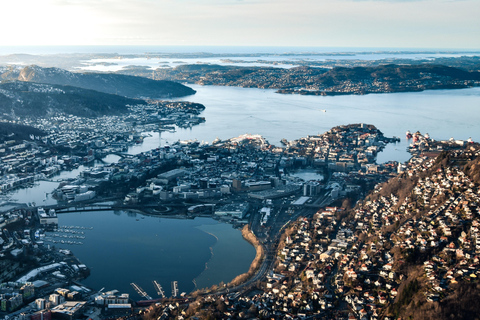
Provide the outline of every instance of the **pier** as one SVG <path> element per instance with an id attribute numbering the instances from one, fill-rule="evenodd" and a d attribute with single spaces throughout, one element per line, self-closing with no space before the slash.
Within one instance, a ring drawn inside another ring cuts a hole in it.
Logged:
<path id="1" fill-rule="evenodd" d="M 132 282 L 131 285 L 138 294 L 148 300 L 152 300 L 152 298 L 140 287 L 136 284 Z"/>
<path id="2" fill-rule="evenodd" d="M 178 281 L 173 281 L 171 282 L 172 290 L 172 297 L 177 297 L 179 292 L 178 287 Z"/>
<path id="3" fill-rule="evenodd" d="M 161 285 L 155 280 L 154 279 L 153 283 L 156 290 L 157 294 L 163 298 L 165 298 L 165 294 L 163 289 Z"/>

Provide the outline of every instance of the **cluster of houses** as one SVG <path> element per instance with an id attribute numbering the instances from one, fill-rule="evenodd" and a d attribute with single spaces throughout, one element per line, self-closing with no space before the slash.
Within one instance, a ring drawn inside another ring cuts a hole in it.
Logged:
<path id="1" fill-rule="evenodd" d="M 338 317 L 353 319 L 393 319 L 392 307 L 401 302 L 403 284 L 413 284 L 407 265 L 421 271 L 415 280 L 416 300 L 427 303 L 441 300 L 456 289 L 454 283 L 477 282 L 480 275 L 480 218 L 478 206 L 480 199 L 480 188 L 458 167 L 442 164 L 434 159 L 421 156 L 412 158 L 398 178 L 411 181 L 411 185 L 405 184 L 409 191 L 402 194 L 401 189 L 386 195 L 381 189 L 388 188 L 387 184 L 379 185 L 368 198 L 349 211 L 328 207 L 319 211 L 311 218 L 300 218 L 292 225 L 286 228 L 285 239 L 279 246 L 273 268 L 254 294 L 220 297 L 226 306 L 221 315 L 236 316 L 263 316 L 277 318 L 299 318 L 313 316 L 328 318 Z M 465 158 L 476 159 L 480 151 L 469 148 L 451 153 L 450 162 Z M 198 300 L 197 310 L 220 310 L 205 298 Z M 186 308 L 172 306 L 168 314 L 182 314 Z"/>
<path id="2" fill-rule="evenodd" d="M 391 76 L 365 77 L 357 74 L 346 79 L 341 75 L 342 81 L 324 81 L 325 68 L 310 67 L 314 65 L 324 67 L 369 65 L 369 62 L 346 60 L 328 59 L 322 62 L 302 61 L 295 60 L 294 65 L 304 65 L 299 67 L 285 68 L 258 67 L 254 68 L 237 67 L 224 69 L 224 66 L 201 65 L 197 66 L 183 66 L 175 68 L 164 68 L 155 70 L 161 79 L 174 81 L 194 83 L 202 85 L 238 86 L 249 88 L 261 88 L 280 89 L 279 93 L 312 94 L 320 95 L 335 94 L 353 94 L 380 93 L 402 91 L 416 91 L 435 88 L 439 86 L 465 87 L 478 85 L 478 80 L 453 79 L 449 77 L 429 72 L 420 72 L 418 77 L 406 79 L 402 77 L 396 78 L 394 72 Z M 272 61 L 259 60 L 263 65 L 267 63 L 278 64 L 292 64 L 292 61 Z M 329 78 L 336 79 L 335 70 Z"/>
<path id="3" fill-rule="evenodd" d="M 375 165 L 376 154 L 383 149 L 388 142 L 397 141 L 398 138 L 387 138 L 383 136 L 383 133 L 372 125 L 363 124 L 355 124 L 338 126 L 333 128 L 321 135 L 311 136 L 288 142 L 286 142 L 286 147 L 285 152 L 288 154 L 299 154 L 313 161 L 312 165 L 318 167 L 323 167 L 327 166 L 329 170 L 345 172 L 356 171 L 368 172 L 370 167 Z"/>
<path id="4" fill-rule="evenodd" d="M 453 284 L 464 281 L 475 281 L 480 274 L 479 268 L 480 238 L 479 229 L 480 221 L 478 204 L 480 203 L 480 192 L 477 186 L 458 168 L 439 168 L 434 174 L 419 180 L 413 191 L 412 201 L 422 201 L 426 206 L 422 215 L 406 222 L 399 230 L 397 242 L 401 249 L 417 249 L 421 252 L 432 252 L 431 258 L 424 262 L 426 296 L 428 301 L 435 301 L 441 299 Z"/>
<path id="5" fill-rule="evenodd" d="M 299 182 L 296 178 L 283 173 L 299 167 L 312 165 L 318 168 L 345 174 L 337 174 L 332 181 L 338 182 L 335 191 L 336 195 L 359 191 L 358 179 L 369 179 L 375 184 L 386 179 L 388 175 L 396 173 L 397 165 L 388 163 L 380 165 L 375 164 L 376 153 L 390 140 L 383 137 L 380 131 L 370 125 L 361 124 L 337 127 L 321 135 L 288 142 L 286 148 L 280 148 L 270 145 L 263 137 L 256 135 L 244 135 L 224 141 L 216 140 L 210 145 L 201 144 L 195 141 L 182 141 L 153 151 L 152 157 L 149 152 L 120 160 L 118 165 L 129 163 L 138 163 L 140 157 L 147 157 L 148 165 L 159 161 L 155 157 L 155 153 L 161 152 L 165 158 L 179 160 L 188 165 L 176 176 L 169 179 L 169 172 L 147 181 L 145 185 L 125 197 L 125 202 L 137 202 L 146 194 L 150 195 L 154 188 L 160 195 L 161 200 L 180 198 L 188 199 L 221 198 L 231 193 L 248 192 L 249 197 L 263 200 L 286 196 L 296 193 L 302 186 L 306 196 L 316 195 L 326 185 Z M 130 173 L 138 173 L 141 168 L 134 168 Z"/>
<path id="6" fill-rule="evenodd" d="M 470 138 L 466 140 L 462 140 L 451 138 L 447 140 L 436 141 L 430 137 L 431 136 L 427 133 L 423 135 L 418 131 L 412 134 L 410 131 L 407 131 L 407 137 L 411 142 L 408 148 L 410 153 L 415 154 L 423 153 L 428 152 L 436 152 L 449 149 L 456 148 L 462 148 L 469 144 L 473 144 L 473 140 Z"/>
<path id="7" fill-rule="evenodd" d="M 221 198 L 237 192 L 248 192 L 251 197 L 263 198 L 263 192 L 268 191 L 272 198 L 276 195 L 274 191 L 279 188 L 283 192 L 277 192 L 278 196 L 287 196 L 291 194 L 284 190 L 297 191 L 302 187 L 297 180 L 283 176 L 278 178 L 275 171 L 279 166 L 290 167 L 294 165 L 295 159 L 291 157 L 284 157 L 280 154 L 272 153 L 263 137 L 257 136 L 244 135 L 239 137 L 223 141 L 218 140 L 209 145 L 201 144 L 195 141 L 183 141 L 139 155 L 121 159 L 118 163 L 111 166 L 124 166 L 128 164 L 143 164 L 138 168 L 134 167 L 130 172 L 139 173 L 146 168 L 160 164 L 160 159 L 181 162 L 185 165 L 160 174 L 153 178 L 147 180 L 144 185 L 125 197 L 125 202 L 137 202 L 144 197 L 153 193 L 157 194 L 159 200 Z M 287 185 L 294 185 L 294 188 L 288 189 Z"/>
<path id="8" fill-rule="evenodd" d="M 0 192 L 6 192 L 32 183 L 37 180 L 47 178 L 62 170 L 79 164 L 91 162 L 98 156 L 125 151 L 133 144 L 142 142 L 142 136 L 138 132 L 157 130 L 165 130 L 166 125 L 174 125 L 186 127 L 195 125 L 205 120 L 197 115 L 204 109 L 203 105 L 187 102 L 166 102 L 158 101 L 154 104 L 129 106 L 130 112 L 121 116 L 105 116 L 97 118 L 86 118 L 70 115 L 58 115 L 46 118 L 34 118 L 18 119 L 19 123 L 35 127 L 43 131 L 45 135 L 37 136 L 31 135 L 29 140 L 9 140 L 0 144 Z M 156 125 L 150 125 L 153 121 Z"/>
<path id="9" fill-rule="evenodd" d="M 39 146 L 35 143 L 30 141 L 23 141 L 9 140 L 0 144 L 0 193 L 4 193 L 12 190 L 21 187 L 31 184 L 37 179 L 52 175 L 54 173 L 59 171 L 60 167 L 58 161 L 57 156 L 51 154 L 51 152 L 46 148 Z"/>

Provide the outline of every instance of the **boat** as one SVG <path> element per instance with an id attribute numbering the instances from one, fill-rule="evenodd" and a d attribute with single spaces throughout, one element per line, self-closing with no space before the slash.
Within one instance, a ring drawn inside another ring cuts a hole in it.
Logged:
<path id="1" fill-rule="evenodd" d="M 409 139 L 413 138 L 412 137 L 412 135 L 410 131 L 408 129 L 406 133 L 406 138 Z"/>

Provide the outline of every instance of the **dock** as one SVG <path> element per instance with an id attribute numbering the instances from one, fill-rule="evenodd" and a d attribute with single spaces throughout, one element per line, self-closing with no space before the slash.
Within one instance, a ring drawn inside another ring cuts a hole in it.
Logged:
<path id="1" fill-rule="evenodd" d="M 152 299 L 141 287 L 136 284 L 132 282 L 130 284 L 138 294 L 148 300 L 150 300 Z"/>
<path id="2" fill-rule="evenodd" d="M 155 280 L 154 279 L 153 283 L 156 290 L 157 294 L 163 298 L 165 298 L 165 293 L 161 285 Z"/>
<path id="3" fill-rule="evenodd" d="M 177 297 L 179 292 L 178 285 L 178 281 L 173 281 L 171 282 L 172 290 L 172 297 Z"/>

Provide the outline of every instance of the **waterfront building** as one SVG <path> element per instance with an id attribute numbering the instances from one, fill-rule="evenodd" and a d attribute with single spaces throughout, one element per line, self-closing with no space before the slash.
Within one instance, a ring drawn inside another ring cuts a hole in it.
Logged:
<path id="1" fill-rule="evenodd" d="M 244 202 L 242 203 L 227 204 L 215 210 L 215 215 L 220 216 L 230 216 L 234 218 L 241 219 L 245 217 L 249 210 L 250 206 L 248 202 Z"/>
<path id="2" fill-rule="evenodd" d="M 58 224 L 58 218 L 56 214 L 55 210 L 52 209 L 48 211 L 48 213 L 47 214 L 43 208 L 38 208 L 37 213 L 39 220 L 41 225 L 45 225 Z"/>
<path id="3" fill-rule="evenodd" d="M 82 313 L 86 303 L 85 301 L 69 301 L 52 308 L 51 310 L 53 317 L 59 319 L 72 320 L 80 316 Z"/>

